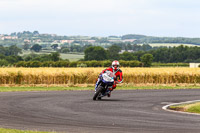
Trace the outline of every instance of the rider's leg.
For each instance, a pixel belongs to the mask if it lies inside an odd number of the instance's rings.
[[[114,91],[112,90],[116,88],[116,84],[113,84],[112,88],[110,88],[110,91]]]
[[[116,88],[116,84],[113,84],[112,88],[109,89],[110,91],[107,96],[110,97],[111,95],[111,91],[114,91],[112,90]]]

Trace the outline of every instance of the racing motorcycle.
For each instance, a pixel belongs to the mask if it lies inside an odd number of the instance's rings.
[[[101,98],[109,94],[110,92],[110,88],[112,88],[112,86],[114,83],[115,74],[113,72],[109,71],[105,71],[105,73],[101,74],[99,78],[100,81],[98,85],[95,90],[95,93],[93,97],[93,100],[97,100],[95,99],[101,100]]]

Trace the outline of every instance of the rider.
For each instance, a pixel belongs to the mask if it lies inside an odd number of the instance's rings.
[[[121,69],[119,69],[120,63],[119,65],[119,61],[116,60],[112,62],[112,66],[111,66],[108,68],[102,71],[100,75],[103,73],[107,72],[105,71],[110,71],[114,73],[116,77],[115,77],[114,81],[115,80],[113,85],[111,89],[110,87],[110,93],[106,96],[110,97],[111,93],[112,90],[116,88],[116,84],[121,83],[123,82],[123,78]],[[95,91],[96,89],[99,84],[100,79],[98,78],[97,83],[96,81]]]

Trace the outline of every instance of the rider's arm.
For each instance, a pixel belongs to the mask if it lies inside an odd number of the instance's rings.
[[[116,77],[116,83],[122,83],[123,81],[122,71],[120,70],[117,76]]]
[[[107,71],[112,71],[111,68],[106,68],[108,69],[104,69],[101,73],[102,74],[106,72]]]

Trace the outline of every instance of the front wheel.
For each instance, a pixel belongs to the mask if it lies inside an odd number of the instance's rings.
[[[98,89],[97,87],[96,92],[93,97],[93,100],[97,100],[95,99],[100,95],[103,88],[104,87],[98,86]],[[101,98],[98,98],[99,101]]]

